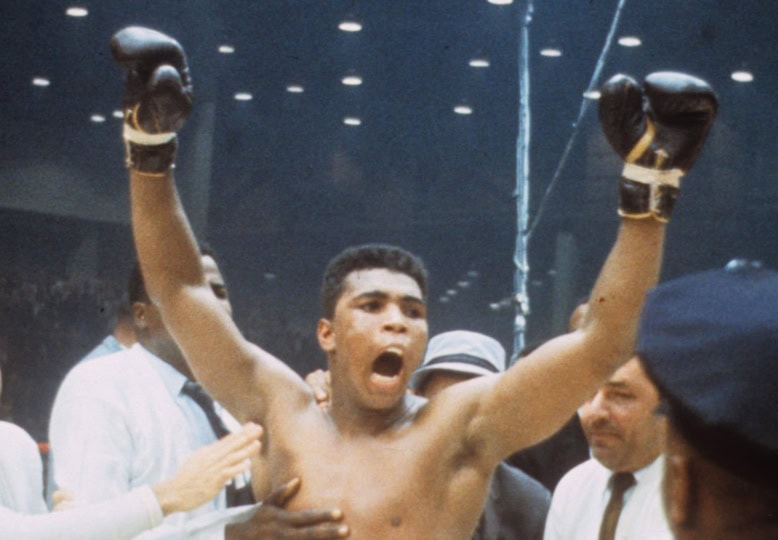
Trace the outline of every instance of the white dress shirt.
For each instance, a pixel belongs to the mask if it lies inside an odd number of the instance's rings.
[[[593,458],[570,470],[560,481],[554,491],[545,529],[544,540],[597,540],[603,513],[610,497],[609,480],[612,472]],[[673,540],[664,514],[661,497],[661,483],[664,461],[661,456],[646,467],[634,472],[636,484],[625,492],[623,508],[618,523],[615,536],[616,540]]]
[[[33,514],[44,513],[46,509],[43,498],[42,461],[38,446],[28,433],[21,428],[11,423],[0,421],[0,506],[22,513]]]
[[[114,498],[140,486],[153,484],[173,475],[184,458],[197,449],[215,441],[215,436],[202,409],[188,397],[179,393],[187,378],[137,343],[129,349],[75,365],[62,382],[54,404],[50,424],[50,445],[56,487],[71,492],[78,504],[99,502]],[[175,513],[165,518],[163,526],[167,529],[185,531],[188,522],[200,516],[225,509],[225,494],[223,490],[216,498],[188,513]],[[237,423],[231,416],[226,423],[235,427]]]

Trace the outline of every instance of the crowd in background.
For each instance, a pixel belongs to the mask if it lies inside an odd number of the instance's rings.
[[[47,440],[49,414],[56,391],[68,370],[111,331],[117,307],[126,299],[126,283],[107,279],[73,279],[39,266],[21,264],[8,267],[0,274],[0,363],[5,381],[0,410],[0,419],[11,421],[22,427],[39,443]],[[311,371],[321,366],[321,354],[311,332],[306,332],[298,322],[274,316],[257,305],[245,311],[245,317],[238,312],[242,329],[250,340],[268,345],[268,349],[281,358],[296,359],[304,363],[295,369]]]
[[[6,381],[0,416],[23,427],[38,441],[45,441],[48,428],[48,416],[55,393],[62,379],[72,365],[100,340],[110,326],[116,307],[121,300],[123,291],[117,284],[98,279],[82,281],[76,281],[40,268],[17,266],[5,271],[0,277],[0,311],[3,315],[3,322],[0,326],[0,360]]]

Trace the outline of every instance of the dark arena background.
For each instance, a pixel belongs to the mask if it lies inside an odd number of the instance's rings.
[[[112,61],[107,43],[114,30],[137,23],[174,35],[187,50],[195,87],[195,111],[183,131],[177,170],[180,191],[199,238],[213,246],[223,262],[237,321],[246,335],[286,361],[301,374],[325,364],[313,335],[319,312],[318,283],[327,260],[347,245],[366,242],[394,242],[424,257],[432,276],[429,303],[430,334],[459,327],[492,334],[511,351],[514,338],[514,259],[518,224],[516,192],[520,78],[528,77],[531,120],[529,135],[529,219],[544,205],[528,246],[530,311],[527,317],[526,342],[535,342],[563,332],[571,309],[589,290],[615,234],[617,185],[621,164],[600,133],[594,100],[577,120],[599,58],[605,59],[596,87],[618,71],[639,79],[655,70],[684,71],[710,81],[719,95],[719,116],[699,161],[685,179],[669,236],[663,279],[723,265],[735,256],[756,259],[778,268],[778,158],[776,154],[778,35],[775,31],[778,3],[761,0],[548,0],[536,1],[529,26],[528,71],[520,70],[520,36],[529,5],[524,0],[498,4],[480,0],[229,0],[94,0],[88,1],[31,0],[0,5],[3,77],[0,93],[0,358],[3,375],[2,417],[22,425],[37,441],[46,442],[49,409],[60,380],[71,366],[108,333],[134,257],[119,120],[114,117],[123,92],[122,73]],[[358,33],[338,29],[343,20],[361,23]],[[620,13],[612,42],[604,51],[616,13]],[[572,139],[567,161],[559,162]]]

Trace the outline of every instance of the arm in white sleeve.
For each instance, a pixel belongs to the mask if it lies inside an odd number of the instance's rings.
[[[110,501],[75,508],[65,511],[39,515],[24,515],[5,508],[0,508],[0,538],[12,538],[16,540],[38,540],[42,538],[55,538],[59,540],[128,540],[162,522],[163,515],[153,491],[145,485]]]

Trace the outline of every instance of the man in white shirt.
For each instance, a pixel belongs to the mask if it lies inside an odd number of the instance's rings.
[[[665,434],[665,419],[655,412],[660,400],[657,390],[650,381],[637,358],[633,358],[613,375],[578,412],[589,445],[592,458],[569,471],[560,481],[553,495],[544,536],[544,540],[631,539],[661,540],[672,538],[662,507],[660,484],[663,466],[662,451]],[[624,479],[624,485],[619,488],[620,479]]]
[[[237,429],[237,422],[212,401],[207,404],[212,410],[208,411],[185,392],[185,386],[191,385],[194,378],[179,349],[165,327],[158,310],[148,298],[140,269],[136,266],[130,279],[129,290],[138,342],[129,349],[76,365],[64,379],[54,403],[50,425],[50,438],[56,488],[69,492],[76,503],[94,503],[114,498],[139,486],[156,483],[171,476],[187,456],[197,449],[214,442],[221,434],[209,419],[215,410],[225,424]],[[212,500],[186,513],[176,513],[166,517],[160,529],[165,531],[164,538],[191,537],[192,524],[204,522],[210,524],[208,538],[222,538],[220,515],[233,515],[226,508],[229,487]],[[213,257],[205,250],[201,256],[213,294],[228,314],[232,312],[224,280]],[[254,522],[277,518],[275,512],[256,512]],[[239,476],[233,482],[235,489],[250,488],[246,477]],[[316,524],[302,518],[296,525],[303,527]],[[237,535],[241,526],[235,525],[226,529]]]

